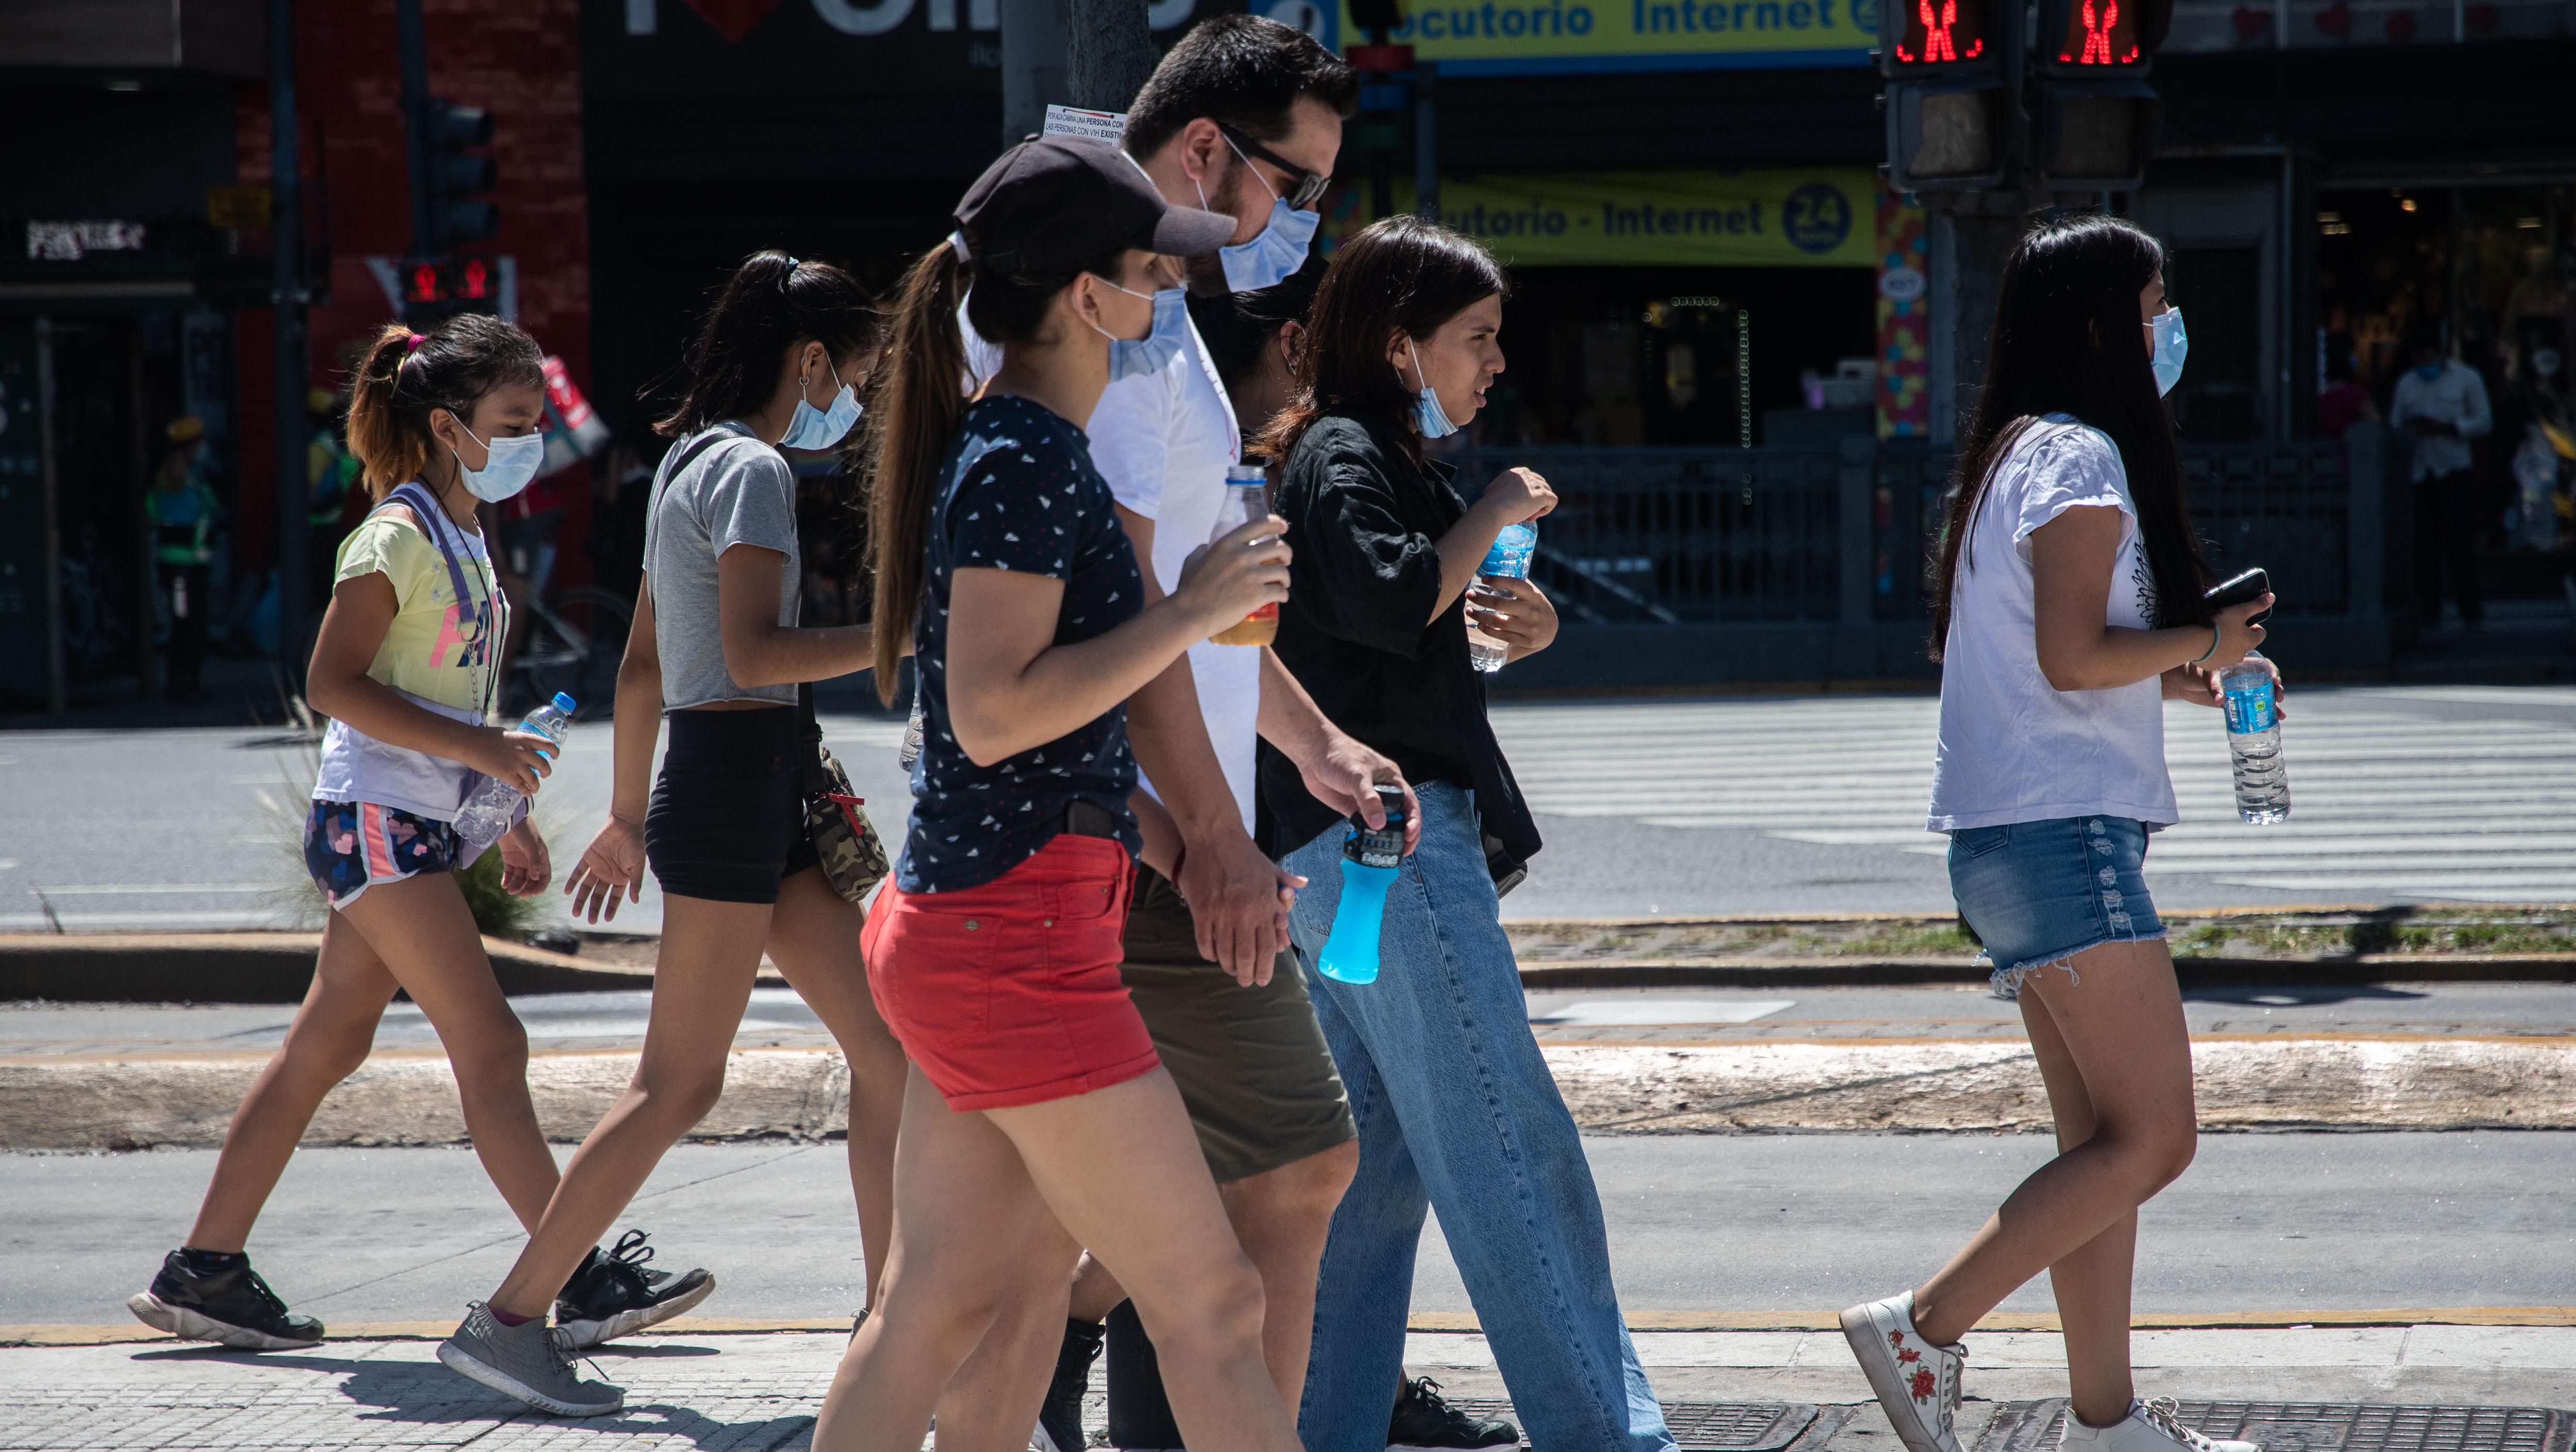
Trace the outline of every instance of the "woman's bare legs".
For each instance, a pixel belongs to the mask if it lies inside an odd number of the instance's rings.
[[[1035,1280],[1004,1312],[941,1399],[936,1423],[939,1452],[1020,1452],[1054,1373],[1068,1318],[1097,1324],[1128,1294],[1103,1264],[1083,1255],[1068,1284],[1053,1269],[1067,1259],[1051,1246],[1032,1251],[1029,1262]],[[1284,1404],[1294,1406],[1301,1399],[1313,1337],[1314,1291],[1333,1210],[1351,1182],[1359,1156],[1353,1140],[1266,1172],[1217,1186],[1237,1241],[1262,1278],[1267,1310],[1263,1329],[1265,1361]]]
[[[1044,1205],[1009,1139],[982,1114],[952,1111],[917,1068],[910,1068],[897,1148],[895,1241],[885,1280],[837,1371],[815,1428],[813,1446],[821,1452],[861,1448],[916,1452],[944,1388],[1011,1299],[1024,1292],[1035,1273],[1021,1255],[1043,1238]]]
[[[2052,967],[2028,976],[2020,991],[2025,1017],[2057,1120],[2061,1154],[2026,1179],[1954,1258],[1914,1293],[1914,1325],[1935,1344],[1954,1343],[1987,1312],[2043,1269],[2050,1269],[2066,1332],[2074,1410],[2084,1421],[2103,1426],[2124,1415],[2129,1401],[2128,1314],[2137,1207],[2182,1173],[2192,1160],[2197,1132],[2188,1035],[2167,945],[2151,941],[2105,944],[2074,956],[2072,972]]]
[[[1078,1313],[1071,1299],[1081,1271],[1094,1266],[1050,1214],[1043,1214],[1022,1254],[1023,1285],[1005,1300],[969,1359],[949,1380],[936,1406],[935,1452],[1025,1452],[1057,1364],[1067,1318]]]
[[[664,916],[645,1044],[631,1085],[587,1137],[565,1167],[562,1182],[490,1306],[530,1318],[545,1316],[564,1284],[627,1206],[665,1153],[712,1109],[723,1087],[726,1063],[753,985],[773,912],[772,905],[724,902],[670,894],[664,898]]]
[[[819,867],[802,871],[784,881],[768,933],[769,957],[840,1045],[850,1075],[848,1157],[865,1257],[870,1305],[875,1303],[892,1243],[894,1159],[905,1089],[904,1053],[874,1005],[860,943],[865,913],[832,890]]]
[[[1175,1087],[1160,1070],[1088,1095],[976,1115],[951,1113],[916,1071],[912,1076],[897,1164],[897,1245],[889,1270],[884,1315],[872,1316],[853,1341],[826,1401],[814,1435],[817,1452],[913,1452],[940,1393],[994,1320],[1003,1298],[1027,1282],[1020,1256],[1039,1231],[1035,1216],[1050,1210],[1073,1242],[1086,1245],[1121,1278],[1157,1346],[1177,1424],[1191,1444],[1299,1452],[1295,1429],[1263,1363],[1261,1279],[1235,1242]]]
[[[522,1224],[533,1227],[556,1186],[556,1170],[528,1095],[526,1033],[500,990],[468,908],[451,875],[439,872],[372,886],[353,904],[329,914],[312,985],[280,1049],[265,1066],[235,1116],[187,1247],[198,1250],[239,1252],[323,1097],[364,1063],[384,1009],[398,988],[408,992],[439,1033],[457,1081],[468,1133],[491,1179]]]

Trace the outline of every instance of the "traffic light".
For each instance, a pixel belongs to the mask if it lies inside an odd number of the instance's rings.
[[[2017,36],[2021,0],[1881,0],[1878,59],[1889,84],[1885,98],[1890,187],[1901,192],[1986,190],[2003,186],[2010,176],[2019,130]]]
[[[2146,78],[2172,19],[2172,0],[2040,0],[2039,46],[2034,57],[2039,78],[2030,166],[2034,186],[2076,191],[2131,190],[2140,186],[2160,128],[2161,103]]]
[[[402,313],[404,320],[419,329],[462,313],[501,314],[503,298],[501,259],[486,255],[468,254],[459,256],[407,258],[401,264]]]
[[[497,165],[490,156],[474,154],[493,140],[493,123],[489,112],[481,108],[454,105],[433,97],[423,106],[429,218],[421,233],[434,251],[491,239],[499,229],[498,207],[487,197],[497,186]]]

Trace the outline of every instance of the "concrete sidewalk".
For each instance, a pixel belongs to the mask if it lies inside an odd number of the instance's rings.
[[[627,1410],[615,1417],[569,1422],[537,1417],[436,1365],[430,1340],[333,1341],[308,1353],[258,1355],[157,1343],[0,1350],[0,1447],[12,1449],[281,1447],[478,1448],[536,1447],[790,1449],[809,1446],[812,1416],[846,1341],[839,1331],[717,1334],[685,1330],[616,1344],[595,1354],[599,1373],[627,1390]],[[2335,1421],[2333,1404],[2566,1409],[2576,1403],[2576,1327],[2421,1326],[2143,1331],[2135,1339],[2141,1396],[2296,1404],[2301,1435],[2280,1440],[2284,1452],[2328,1452],[2347,1443],[2313,1431]],[[1897,1445],[1836,1332],[1640,1332],[1637,1346],[1677,1428],[1735,1425],[1734,1439],[1684,1438],[1684,1445],[1762,1452],[1891,1452]],[[1980,1452],[2000,1452],[2006,1434],[2048,1414],[2045,1399],[2064,1395],[2063,1363],[2054,1335],[2010,1332],[1972,1335],[1961,1443]],[[1455,1400],[1490,1403],[1504,1396],[1489,1348],[1473,1333],[1417,1333],[1408,1340],[1409,1370],[1437,1378]],[[2568,1416],[2526,1413],[2544,1452],[2564,1452]],[[2418,1452],[2454,1452],[2482,1445],[2475,1437],[2437,1435],[2412,1441]],[[1782,1404],[1778,1415],[1724,1417],[1710,1403]],[[1096,1391],[1089,1409],[1096,1444],[1106,1423]],[[2473,1431],[2474,1413],[2451,1419]]]

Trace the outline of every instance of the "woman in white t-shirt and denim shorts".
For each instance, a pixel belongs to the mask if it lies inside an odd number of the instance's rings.
[[[1955,1257],[1919,1289],[1843,1312],[1845,1335],[1910,1452],[1960,1452],[1951,1424],[1960,1397],[1961,1335],[2041,1270],[2049,1271],[2064,1327],[2072,1392],[2063,1443],[2082,1452],[2252,1452],[2252,1444],[2209,1440],[2180,1421],[2171,1403],[2135,1400],[2127,1342],[2138,1206],[2188,1167],[2196,1140],[2190,1045],[2164,932],[2141,872],[2149,833],[2178,819],[2163,750],[2163,699],[2220,705],[2212,671],[2244,659],[2265,633],[2248,619],[2271,606],[2271,596],[2212,614],[2202,597],[2205,575],[2184,506],[2173,429],[2159,397],[2180,376],[2182,319],[2165,301],[2159,244],[2126,221],[2091,214],[2041,223],[2005,263],[1985,385],[1941,538],[1933,617],[1945,672],[1929,828],[1950,834],[1949,873],[1960,912],[1992,958],[1998,992],[2018,997],[2055,1117],[2061,1154],[2024,1181]]]

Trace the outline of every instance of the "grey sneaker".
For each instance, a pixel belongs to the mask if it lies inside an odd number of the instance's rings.
[[[578,1380],[560,1333],[538,1319],[514,1327],[501,1324],[484,1302],[474,1302],[456,1332],[436,1349],[439,1360],[458,1373],[548,1414],[572,1417],[602,1416],[623,1410],[623,1391],[607,1384]]]
[[[1960,1401],[1964,1351],[1958,1346],[1937,1346],[1924,1339],[1911,1320],[1912,1292],[1850,1308],[1839,1316],[1845,1336],[1897,1434],[1910,1452],[1962,1452],[1953,1428]]]

